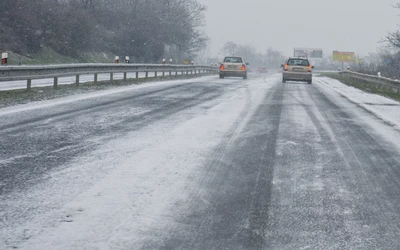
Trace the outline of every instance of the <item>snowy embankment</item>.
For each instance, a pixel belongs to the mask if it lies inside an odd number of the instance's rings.
[[[376,94],[368,93],[361,90],[344,84],[337,80],[325,77],[318,79],[317,83],[323,84],[325,86],[330,88],[338,93],[342,96],[373,114],[377,117],[388,123],[396,128],[400,130],[400,104],[399,102],[383,96]]]

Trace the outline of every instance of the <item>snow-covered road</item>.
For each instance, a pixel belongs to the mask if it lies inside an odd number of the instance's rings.
[[[125,87],[9,108],[0,110],[0,249],[275,249],[400,249],[400,104],[382,97],[364,93],[328,78],[315,77],[313,85],[291,82],[283,84],[279,74],[268,75],[252,75],[248,80],[234,79],[221,80],[214,76]]]

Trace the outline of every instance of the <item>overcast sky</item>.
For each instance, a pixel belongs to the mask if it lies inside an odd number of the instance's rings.
[[[254,45],[261,53],[270,46],[283,52],[288,56],[292,54],[294,47],[319,48],[324,49],[324,54],[331,54],[333,50],[356,52],[357,54],[364,55],[376,51],[377,47],[382,46],[379,42],[389,31],[393,31],[399,28],[400,20],[400,11],[391,7],[400,0],[274,0],[198,0],[208,7],[206,14],[207,20],[206,32],[211,39],[212,50],[215,55],[228,40],[236,43]]]

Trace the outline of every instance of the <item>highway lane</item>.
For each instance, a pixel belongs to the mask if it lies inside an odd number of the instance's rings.
[[[291,82],[283,84],[278,74],[267,75],[252,75],[249,80],[210,77],[121,88],[118,92],[104,91],[97,95],[83,95],[79,98],[0,110],[0,248],[39,249],[338,249],[400,249],[400,142],[399,131],[326,87],[326,79],[315,78],[313,85]]]

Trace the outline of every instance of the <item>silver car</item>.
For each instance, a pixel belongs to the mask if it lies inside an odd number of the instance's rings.
[[[250,63],[246,63],[243,57],[225,57],[224,61],[221,63],[219,71],[219,75],[222,80],[225,77],[243,77],[243,79],[247,79],[247,66]]]
[[[285,64],[281,66],[283,68],[282,77],[282,82],[284,83],[287,81],[304,81],[311,85],[312,81],[312,71],[314,68],[309,62],[307,58],[296,57],[294,58],[288,58],[285,63]]]

